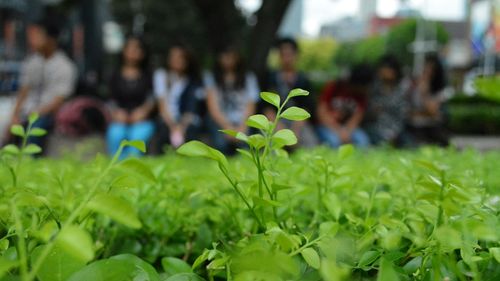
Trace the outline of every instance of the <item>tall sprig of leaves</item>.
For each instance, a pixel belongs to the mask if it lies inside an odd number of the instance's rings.
[[[240,140],[248,145],[248,149],[238,149],[238,152],[252,160],[257,170],[257,177],[258,193],[249,198],[242,190],[239,182],[229,173],[227,159],[221,152],[199,141],[191,141],[180,147],[177,151],[180,154],[188,156],[196,156],[208,158],[217,161],[219,168],[229,182],[232,187],[247,207],[258,226],[259,230],[264,230],[268,222],[264,213],[266,208],[271,208],[276,224],[278,219],[276,209],[279,204],[276,200],[277,198],[277,193],[280,189],[278,185],[272,186],[266,179],[266,173],[270,172],[268,168],[268,159],[273,152],[276,154],[283,154],[285,146],[291,146],[297,144],[297,138],[291,129],[283,129],[277,130],[280,120],[284,119],[292,121],[302,121],[309,118],[310,114],[303,109],[295,106],[285,107],[292,98],[300,96],[307,96],[310,92],[300,89],[295,89],[290,92],[285,100],[281,101],[280,96],[276,94],[268,92],[262,92],[260,95],[263,100],[276,108],[276,119],[270,120],[264,115],[260,114],[252,115],[247,119],[246,124],[250,127],[258,130],[258,133],[250,135],[232,130],[221,130],[221,132]]]

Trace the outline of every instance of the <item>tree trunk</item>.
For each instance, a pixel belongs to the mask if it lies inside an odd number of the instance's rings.
[[[245,19],[235,5],[234,0],[193,0],[194,4],[197,8],[204,24],[208,42],[212,52],[219,50],[225,46],[234,43],[232,42],[238,38],[245,26]]]
[[[250,40],[249,67],[255,72],[262,84],[263,78],[265,77],[267,68],[267,58],[269,51],[273,45],[276,37],[276,34],[291,0],[264,0],[261,7],[257,13],[257,23],[252,31]]]

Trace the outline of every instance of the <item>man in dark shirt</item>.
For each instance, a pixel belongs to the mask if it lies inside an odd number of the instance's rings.
[[[332,147],[337,147],[343,144],[352,143],[357,146],[362,147],[368,146],[370,142],[365,132],[359,127],[365,113],[367,104],[367,98],[366,93],[371,80],[371,71],[369,67],[364,64],[354,67],[348,80],[328,83],[323,90],[318,107],[318,117],[320,125],[316,128],[321,141]]]
[[[297,64],[299,52],[299,48],[297,42],[291,38],[283,38],[278,41],[277,46],[279,53],[280,65],[280,69],[272,72],[269,78],[267,90],[277,93],[283,102],[285,100],[290,91],[296,88],[300,88],[309,91],[311,90],[311,83],[305,74],[297,69]],[[279,126],[290,128],[296,135],[300,144],[306,146],[313,146],[316,142],[312,127],[307,121],[282,122]],[[295,106],[303,108],[313,115],[314,111],[313,99],[310,94],[309,96],[301,96],[290,100],[286,107]],[[276,117],[276,109],[266,104],[263,108],[263,112],[271,121]]]

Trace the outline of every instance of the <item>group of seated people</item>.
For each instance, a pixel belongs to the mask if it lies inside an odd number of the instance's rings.
[[[229,46],[218,52],[212,70],[200,73],[192,50],[181,44],[172,46],[168,52],[165,67],[149,71],[147,48],[141,38],[132,36],[126,40],[121,56],[120,63],[109,79],[105,108],[100,111],[105,118],[107,151],[112,155],[117,152],[122,140],[141,140],[147,143],[152,153],[161,153],[166,145],[177,147],[189,140],[203,139],[225,153],[233,153],[237,145],[235,139],[218,132],[223,129],[227,129],[245,132],[249,130],[245,122],[248,117],[257,113],[265,114],[272,121],[276,112],[259,99],[260,85],[264,90],[278,93],[283,100],[291,89],[300,88],[311,91],[311,96],[294,98],[289,105],[302,106],[314,116],[309,121],[293,122],[280,124],[293,130],[299,139],[299,145],[311,146],[321,142],[335,148],[348,142],[360,147],[385,143],[399,146],[410,146],[415,144],[415,139],[446,145],[447,139],[443,129],[444,120],[443,105],[447,95],[444,70],[437,56],[428,56],[422,76],[416,79],[404,79],[401,68],[397,60],[389,55],[382,58],[374,70],[370,65],[353,66],[347,78],[328,83],[319,95],[315,94],[306,75],[296,69],[299,50],[298,44],[293,39],[285,38],[278,41],[280,65],[278,70],[270,72],[260,84],[255,75],[246,68],[241,54],[237,48]],[[22,85],[11,123],[23,123],[23,112],[37,111],[41,116],[34,126],[50,130],[58,120],[67,120],[57,112],[74,113],[78,106],[64,106],[64,101],[71,93],[71,81],[75,81],[76,73],[70,60],[57,49],[57,32],[49,27],[40,25],[40,35],[34,45],[38,53],[27,60],[23,72]],[[140,155],[140,151],[129,147],[121,156]],[[33,142],[41,142],[41,138],[33,138]]]

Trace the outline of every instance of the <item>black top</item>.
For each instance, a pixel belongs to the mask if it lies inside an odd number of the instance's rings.
[[[109,83],[109,99],[119,107],[130,112],[144,104],[149,99],[153,98],[152,89],[152,76],[148,73],[144,72],[136,79],[129,79],[122,76],[121,71],[116,71],[112,76]]]
[[[282,73],[278,71],[270,72],[267,83],[267,90],[275,93],[279,95],[282,101],[284,101],[291,90],[298,88],[305,90],[310,92],[310,96],[302,96],[296,97],[290,100],[286,107],[295,106],[301,107],[309,112],[312,116],[310,121],[314,122],[315,118],[315,105],[313,93],[311,92],[312,87],[310,82],[306,75],[302,72],[298,72],[295,81],[290,84],[285,81],[282,76]],[[275,109],[267,104],[263,103],[261,106],[261,110],[264,108]]]

